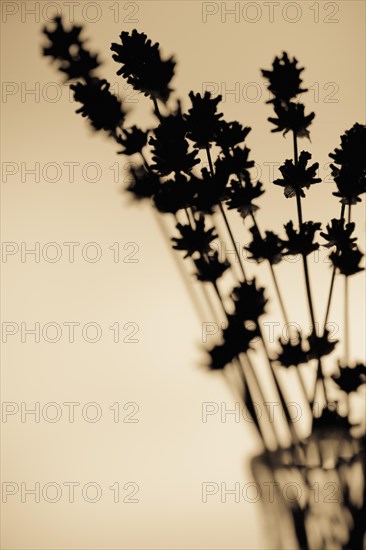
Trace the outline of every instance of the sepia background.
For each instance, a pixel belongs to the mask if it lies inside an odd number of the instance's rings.
[[[250,496],[237,503],[231,494],[222,503],[219,493],[202,502],[202,482],[244,486],[253,481],[249,462],[261,449],[250,422],[220,413],[236,405],[221,376],[206,372],[201,324],[150,206],[133,204],[122,188],[128,184],[127,158],[117,156],[115,144],[94,133],[78,114],[67,85],[62,85],[60,74],[41,54],[43,26],[58,8],[70,23],[70,2],[35,2],[2,2],[1,66],[2,70],[2,332],[2,549],[256,549],[279,548],[273,532],[268,533],[260,502]],[[330,174],[328,154],[337,146],[344,130],[365,119],[365,5],[363,1],[312,2],[203,2],[192,0],[119,2],[74,2],[74,22],[83,25],[90,50],[101,53],[103,65],[98,72],[109,80],[126,102],[129,123],[149,127],[154,121],[148,99],[136,94],[117,76],[110,49],[122,30],[138,29],[160,43],[164,57],[174,54],[177,64],[173,87],[186,108],[188,91],[210,89],[223,95],[222,110],[227,118],[252,127],[247,142],[266,193],[260,200],[259,220],[263,228],[279,231],[290,218],[295,219],[295,202],[284,198],[281,188],[272,185],[270,167],[292,157],[292,139],[270,133],[268,95],[259,68],[269,68],[274,56],[285,50],[304,65],[305,105],[317,115],[311,129],[311,143],[304,139],[298,146],[311,151],[323,182],[310,190],[304,204],[304,217],[325,223],[340,213]],[[277,271],[292,321],[309,328],[301,263],[282,262]],[[364,359],[365,292],[362,274],[351,279],[351,358]],[[317,318],[322,322],[331,273],[324,249],[311,259],[310,268]],[[335,338],[343,338],[342,285],[337,280],[330,318]],[[363,251],[365,222],[364,204],[352,209]],[[230,217],[237,239],[244,245],[249,234],[235,213]],[[273,293],[266,266],[257,268],[248,262],[248,268]],[[271,300],[267,321],[281,324],[276,299]],[[203,422],[203,403],[213,403],[215,412]],[[341,344],[326,366],[330,367],[342,354]],[[40,502],[28,492],[39,482]],[[39,342],[26,330],[35,328],[39,322]],[[68,403],[74,403],[74,422],[70,421]],[[69,497],[69,486],[75,482],[74,503]],[[39,407],[39,418],[25,411]],[[73,342],[69,335],[70,323],[75,323]],[[39,247],[39,257],[25,252]],[[276,324],[276,338],[284,327]],[[74,246],[74,262],[68,252]],[[205,322],[213,321],[206,311]]]

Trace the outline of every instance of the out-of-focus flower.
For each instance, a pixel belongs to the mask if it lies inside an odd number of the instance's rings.
[[[186,124],[180,111],[175,114],[163,118],[154,132],[154,137],[150,138],[149,143],[153,149],[153,158],[154,164],[150,167],[155,171],[159,172],[161,176],[167,176],[173,172],[177,174],[181,172],[189,174],[194,166],[200,162],[197,156],[197,151],[189,152],[189,147],[188,142],[185,138],[187,129]]]
[[[203,215],[200,215],[198,219],[195,220],[195,227],[178,223],[176,227],[180,233],[181,237],[176,237],[172,238],[173,244],[174,242],[173,248],[177,250],[185,251],[186,253],[184,257],[193,256],[197,251],[201,255],[209,253],[210,249],[210,244],[218,237],[215,233],[215,228],[205,229],[205,220]]]
[[[251,349],[251,343],[254,338],[258,336],[258,331],[256,327],[250,329],[245,326],[241,319],[234,315],[229,315],[227,328],[223,329],[223,335],[224,343],[215,347],[209,352],[211,359],[209,367],[212,370],[217,370],[222,369],[236,357],[240,355],[240,353],[244,353]]]
[[[316,173],[319,167],[319,163],[315,163],[311,166],[307,166],[308,161],[311,159],[311,154],[302,150],[296,165],[292,160],[286,160],[284,164],[279,169],[282,174],[283,178],[274,180],[274,184],[284,187],[284,194],[286,198],[295,197],[297,192],[298,192],[301,197],[306,197],[303,188],[309,189],[311,185],[321,182],[321,179],[316,177]]]
[[[244,186],[239,180],[235,179],[231,181],[226,194],[227,198],[226,203],[229,209],[236,209],[244,219],[250,214],[254,213],[259,207],[252,202],[255,199],[264,194],[263,185],[259,180],[256,184],[252,183],[248,172],[244,177]]]
[[[117,136],[116,141],[125,148],[121,151],[118,151],[118,155],[119,154],[130,156],[137,153],[141,153],[147,142],[148,131],[144,131],[133,125],[130,129],[122,129],[122,136]]]
[[[214,166],[218,167],[219,166],[221,170],[229,175],[245,176],[249,168],[253,167],[255,163],[252,161],[248,160],[250,150],[246,147],[235,146],[223,156],[219,156]]]
[[[237,317],[243,321],[250,320],[257,322],[259,317],[265,313],[266,305],[268,301],[265,297],[264,293],[265,289],[262,287],[257,287],[255,277],[250,281],[241,282],[239,286],[234,288],[232,295],[233,300]]]
[[[136,168],[133,166],[131,166],[130,171],[132,182],[128,185],[127,190],[130,194],[131,193],[136,200],[151,199],[158,191],[160,184],[160,180],[158,176],[150,171],[147,171],[144,166],[140,166]]]
[[[263,260],[267,260],[273,265],[278,263],[282,260],[284,245],[282,240],[272,231],[265,231],[265,235],[263,238],[259,233],[255,226],[250,229],[252,236],[252,242],[244,248],[250,253],[250,259],[254,259],[257,263],[261,263]]]
[[[294,255],[301,254],[304,256],[308,255],[319,248],[319,244],[314,242],[315,233],[320,230],[322,224],[309,221],[303,223],[298,231],[294,229],[293,222],[291,221],[284,226],[288,239],[283,241],[284,247],[283,255]]]
[[[329,154],[329,155],[333,160],[335,164],[342,165],[348,165],[359,168],[361,170],[366,170],[366,125],[355,123],[351,129],[345,131],[345,132],[341,137],[341,143],[340,148],[336,148],[334,152]]]
[[[229,176],[225,171],[221,171],[219,167],[212,176],[206,168],[201,169],[202,178],[192,176],[191,180],[193,183],[197,192],[194,199],[194,208],[198,211],[209,214],[212,214],[216,206],[225,199],[227,192],[227,185]]]
[[[339,340],[330,340],[330,333],[326,328],[322,336],[318,336],[314,329],[307,339],[309,345],[308,358],[311,359],[317,359],[329,354],[332,353],[336,346]]]
[[[246,137],[251,130],[251,128],[247,127],[243,127],[242,125],[235,121],[229,123],[221,119],[215,131],[214,142],[225,152],[239,144],[245,141]]]
[[[210,92],[206,91],[202,97],[199,93],[195,94],[191,91],[189,95],[191,100],[192,106],[185,118],[186,119],[188,132],[187,137],[194,142],[194,146],[200,149],[205,148],[215,140],[216,131],[217,131],[222,113],[217,113],[217,106],[223,97],[219,96],[212,98]]]
[[[117,128],[121,126],[124,120],[125,116],[120,99],[110,92],[110,84],[104,79],[93,78],[84,84],[78,82],[70,86],[74,93],[74,100],[83,104],[76,112],[89,119],[93,127],[97,130],[104,130],[114,134]]]
[[[93,55],[83,47],[83,42],[80,38],[82,27],[78,26],[72,26],[70,30],[66,30],[63,25],[61,17],[55,17],[53,23],[53,28],[44,27],[43,31],[50,43],[43,48],[43,55],[51,57],[60,62],[59,70],[67,75],[69,80],[79,78],[87,80],[93,76],[93,72],[100,64],[97,58],[97,55]]]
[[[323,441],[327,438],[336,438],[341,440],[350,437],[350,429],[354,426],[349,422],[348,418],[340,415],[337,410],[337,403],[329,404],[328,407],[324,408],[320,417],[315,417],[313,421],[313,430],[315,437],[319,437]]]
[[[339,167],[331,164],[332,174],[338,190],[334,195],[341,198],[341,202],[345,204],[355,204],[361,200],[359,196],[366,192],[366,126],[356,123],[341,136],[341,143],[340,148],[336,148],[334,152],[329,155]]]
[[[329,257],[332,262],[334,267],[338,269],[340,273],[346,276],[350,276],[364,270],[359,264],[363,257],[363,253],[354,244],[353,248],[346,246],[331,253]]]
[[[348,205],[354,205],[361,201],[361,195],[366,192],[366,170],[360,171],[358,168],[351,165],[344,165],[339,168],[333,165],[331,165],[333,179],[337,187],[337,191],[332,193],[333,195],[340,198],[342,203]]]
[[[225,260],[221,262],[217,251],[212,251],[211,253],[194,260],[195,265],[197,270],[196,276],[199,281],[206,282],[216,283],[217,281],[231,265]]]
[[[121,44],[112,43],[111,50],[115,52],[112,58],[123,66],[117,72],[118,75],[122,75],[133,88],[141,92],[145,95],[157,98],[165,102],[168,100],[171,90],[169,87],[170,82],[174,74],[175,61],[172,57],[165,61],[161,59],[159,47],[158,43],[152,44],[151,40],[147,38],[146,34],[141,33],[134,29],[131,33],[124,31],[120,34]]]
[[[301,72],[305,69],[297,67],[298,60],[294,57],[292,61],[288,56],[286,52],[283,52],[282,57],[275,57],[272,67],[272,71],[268,70],[261,70],[262,74],[269,82],[268,89],[272,92],[275,97],[275,99],[267,101],[268,104],[278,100],[288,103],[293,98],[300,94],[308,91],[307,89],[301,88],[302,80],[300,77]]]
[[[327,242],[324,246],[328,248],[334,246],[337,248],[343,248],[345,247],[354,248],[357,238],[351,236],[355,228],[355,223],[349,223],[345,224],[345,218],[337,219],[334,218],[326,227],[326,232],[321,232],[320,236],[324,238]]]
[[[154,203],[159,212],[164,213],[169,213],[176,214],[179,210],[187,208],[191,206],[193,202],[193,198],[196,191],[195,188],[184,174],[176,174],[174,177],[161,184],[154,196]]]
[[[289,131],[293,131],[297,137],[309,137],[310,133],[308,129],[315,116],[313,112],[308,115],[305,115],[305,108],[303,104],[291,102],[287,105],[278,102],[274,102],[274,108],[277,118],[269,117],[268,121],[274,124],[277,128],[272,129],[271,132],[282,132],[285,136]]]
[[[333,380],[344,392],[349,393],[356,392],[360,386],[364,384],[366,380],[365,376],[360,375],[360,367],[365,365],[360,364],[355,367],[341,366],[339,363],[339,370],[338,374],[331,377]]]
[[[297,337],[296,341],[290,340],[286,341],[282,338],[279,338],[279,343],[281,347],[281,350],[278,354],[276,360],[284,367],[288,368],[292,366],[298,366],[307,363],[308,359],[308,352],[303,349],[303,345],[301,336],[301,332],[297,331]]]

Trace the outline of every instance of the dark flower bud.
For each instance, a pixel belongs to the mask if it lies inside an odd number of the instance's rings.
[[[152,44],[151,40],[147,38],[146,34],[140,33],[135,29],[130,33],[123,31],[120,36],[121,44],[112,43],[111,50],[117,52],[111,57],[123,66],[117,71],[117,75],[122,75],[133,88],[141,92],[145,95],[160,99],[165,102],[168,100],[171,91],[169,84],[174,74],[175,61],[172,57],[166,61],[162,61],[160,54],[158,43]]]
[[[177,237],[171,238],[174,244],[173,248],[177,250],[181,250],[186,252],[184,258],[191,256],[197,252],[201,255],[206,254],[210,252],[210,244],[218,237],[215,233],[215,229],[211,228],[207,230],[205,228],[205,220],[203,215],[200,215],[198,219],[195,220],[195,227],[188,225],[183,225],[179,223],[176,226],[182,237]]]
[[[313,430],[315,435],[319,433],[320,439],[324,441],[324,439],[337,437],[336,438],[341,440],[346,437],[349,437],[350,430],[353,426],[349,422],[348,418],[340,415],[337,410],[337,403],[329,404],[328,407],[324,408],[320,417],[315,417],[313,421]]]
[[[43,48],[43,55],[51,57],[60,62],[59,70],[67,75],[67,80],[82,78],[86,80],[92,77],[92,73],[100,64],[97,58],[97,55],[93,55],[83,47],[83,43],[80,37],[82,27],[78,26],[74,26],[68,31],[64,28],[61,17],[55,17],[53,31],[46,27],[42,30],[49,40],[49,44]]]
[[[310,113],[309,115],[305,115],[304,109],[304,105],[300,103],[295,103],[283,104],[279,102],[274,102],[274,108],[277,118],[271,117],[267,119],[277,127],[271,130],[273,132],[282,132],[285,136],[287,132],[292,131],[299,137],[309,137],[310,134],[308,128],[312,122],[315,116],[315,113]]]
[[[331,377],[333,380],[344,392],[349,393],[356,392],[360,386],[364,384],[366,380],[365,375],[360,374],[360,367],[365,367],[364,365],[360,364],[354,367],[342,366],[339,363],[339,370],[338,374]]]
[[[74,100],[83,104],[76,112],[81,113],[83,117],[87,117],[95,129],[109,131],[112,135],[121,126],[124,120],[125,116],[120,99],[110,92],[110,85],[105,79],[101,80],[97,78],[92,78],[85,85],[79,82],[70,86],[74,93]]]
[[[181,171],[189,174],[194,166],[200,162],[197,158],[197,151],[189,152],[189,147],[188,142],[185,138],[186,134],[186,124],[180,111],[175,114],[163,118],[160,124],[154,131],[155,137],[151,137],[149,141],[153,148],[153,161],[156,163],[150,167],[162,176],[166,176],[174,172],[178,175]]]
[[[332,175],[337,187],[337,191],[333,193],[333,195],[340,198],[342,204],[349,205],[357,204],[357,202],[361,202],[360,196],[366,192],[366,170],[361,171],[356,167],[352,165],[344,165],[338,168],[334,165],[331,165]]]
[[[316,231],[319,231],[321,227],[321,223],[315,223],[311,221],[305,222],[302,224],[299,231],[294,229],[292,220],[284,226],[288,239],[283,241],[284,247],[284,255],[294,255],[301,254],[306,256],[319,248],[319,244],[313,242]]]
[[[302,80],[300,77],[301,72],[305,69],[296,67],[298,62],[294,57],[292,61],[288,58],[287,52],[283,52],[282,57],[275,57],[272,67],[272,71],[266,70],[262,70],[262,74],[269,82],[268,89],[275,95],[275,100],[270,100],[266,103],[274,102],[276,100],[287,102],[301,93],[307,92],[309,90],[301,88]]]
[[[220,166],[216,164],[216,169],[213,177],[206,168],[201,169],[202,178],[198,178],[192,175],[191,181],[193,181],[197,192],[194,200],[194,206],[196,210],[208,214],[212,214],[215,208],[221,201],[225,199],[227,190],[226,187],[228,182],[229,176]]]
[[[247,147],[236,146],[222,156],[218,157],[215,166],[219,166],[221,170],[229,175],[245,176],[249,168],[251,168],[255,165],[254,161],[249,161],[248,159],[250,151]]]
[[[244,177],[245,182],[244,185],[238,180],[235,179],[231,181],[226,194],[227,199],[226,203],[229,209],[236,209],[244,219],[250,214],[255,212],[259,208],[252,201],[264,194],[263,185],[259,180],[256,184],[252,183],[248,172]]]
[[[176,174],[173,178],[161,184],[154,196],[154,203],[159,212],[166,213],[176,214],[179,210],[191,207],[196,189],[184,174]]]
[[[366,125],[355,123],[352,128],[346,131],[344,135],[341,136],[341,143],[340,148],[336,148],[334,152],[328,155],[333,159],[334,163],[342,166],[347,165],[352,166],[360,171],[366,171]]]
[[[116,138],[117,142],[125,148],[121,151],[118,151],[118,154],[122,154],[130,156],[137,153],[141,153],[147,142],[148,131],[143,131],[135,126],[133,126],[129,129],[123,129],[122,133],[123,135]]]
[[[243,127],[242,125],[235,121],[228,123],[224,120],[220,120],[215,132],[214,141],[221,149],[225,152],[230,149],[243,142],[251,130],[251,128],[247,127]]]
[[[351,249],[348,245],[343,248],[338,250],[331,253],[329,257],[332,262],[334,267],[338,269],[340,273],[346,276],[350,276],[364,270],[359,264],[363,257],[363,253],[359,250],[357,246],[353,246]]]
[[[160,184],[160,180],[158,176],[150,171],[147,171],[143,165],[137,168],[133,167],[130,168],[130,174],[133,181],[127,186],[127,191],[133,195],[136,200],[151,199],[158,191]]]
[[[254,280],[242,282],[239,286],[234,288],[232,295],[235,307],[236,316],[243,321],[250,320],[257,322],[259,317],[265,313],[266,305],[268,301],[265,297],[264,293],[265,289],[261,287],[257,288],[255,278],[252,279]]]
[[[308,359],[318,359],[333,352],[339,340],[331,340],[329,331],[325,328],[323,336],[318,336],[314,329],[311,334],[307,339],[309,346]]]
[[[297,339],[295,342],[291,340],[286,341],[282,338],[279,338],[279,342],[282,350],[278,354],[276,360],[284,367],[288,368],[292,366],[298,366],[307,363],[308,359],[308,352],[304,350],[301,337],[301,333],[297,331]]]
[[[206,282],[216,283],[217,281],[224,273],[230,266],[229,262],[225,260],[222,263],[219,259],[218,251],[215,251],[194,260],[195,265],[197,270],[196,276],[199,281]]]
[[[351,236],[355,228],[355,223],[351,223],[345,224],[345,218],[337,219],[334,218],[326,227],[326,232],[321,232],[320,236],[324,238],[327,242],[324,246],[328,248],[334,246],[337,248],[354,248],[357,238]]]
[[[250,253],[250,259],[254,259],[257,263],[261,263],[263,260],[267,260],[273,265],[279,263],[282,259],[284,246],[283,242],[276,234],[271,231],[265,231],[265,238],[260,235],[255,227],[250,228],[253,237],[251,243],[244,248]]]
[[[211,359],[209,367],[212,370],[217,370],[222,369],[236,357],[242,353],[246,353],[251,347],[251,343],[254,338],[258,336],[258,332],[257,328],[250,329],[246,328],[243,322],[234,315],[228,315],[228,325],[223,331],[223,335],[224,343],[215,347],[209,352]]]
[[[199,93],[195,94],[191,91],[189,95],[191,100],[192,106],[185,118],[186,119],[188,132],[187,137],[194,142],[195,147],[200,148],[206,148],[209,144],[215,140],[216,133],[222,113],[217,113],[217,106],[223,97],[219,96],[212,98],[210,92],[206,91],[202,97]]]
[[[322,179],[315,177],[319,166],[318,162],[310,166],[306,165],[311,158],[311,154],[302,150],[296,165],[292,160],[286,160],[284,164],[279,169],[282,174],[283,178],[274,180],[274,184],[284,187],[284,194],[287,199],[296,195],[297,191],[301,197],[306,197],[303,188],[309,189],[311,185],[321,182]]]

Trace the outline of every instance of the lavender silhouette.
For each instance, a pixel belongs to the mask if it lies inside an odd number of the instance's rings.
[[[75,111],[87,119],[95,131],[102,131],[119,146],[118,154],[136,157],[140,161],[130,169],[131,181],[126,191],[138,202],[147,201],[158,213],[173,216],[176,234],[169,237],[169,246],[183,256],[189,271],[199,282],[207,306],[215,319],[225,320],[221,342],[207,351],[207,369],[221,372],[235,395],[241,399],[253,421],[253,428],[263,447],[263,453],[252,461],[253,476],[260,481],[271,480],[283,484],[286,479],[297,479],[306,498],[291,498],[290,503],[281,501],[275,511],[273,503],[267,503],[269,515],[278,515],[280,526],[284,510],[290,514],[292,529],[281,547],[321,549],[362,549],[365,536],[365,435],[355,435],[354,430],[360,423],[351,423],[354,397],[366,383],[366,365],[358,361],[351,363],[349,344],[349,278],[364,270],[360,265],[363,255],[358,246],[352,212],[366,190],[366,126],[357,123],[341,136],[341,145],[330,154],[332,174],[336,188],[333,194],[341,203],[339,218],[332,219],[323,230],[320,223],[303,218],[303,201],[314,185],[322,185],[317,175],[319,163],[311,163],[311,153],[299,149],[299,141],[308,137],[315,113],[307,113],[298,96],[306,94],[297,60],[284,53],[274,59],[271,70],[261,70],[273,97],[268,103],[276,115],[268,118],[274,133],[293,134],[293,158],[287,159],[279,169],[281,176],[272,183],[283,188],[285,199],[294,199],[294,219],[285,223],[283,237],[259,227],[257,201],[265,192],[262,182],[254,180],[250,172],[254,165],[246,142],[251,129],[235,121],[225,121],[220,110],[221,96],[212,97],[209,92],[189,94],[190,108],[184,113],[179,100],[172,109],[167,106],[173,91],[171,85],[176,65],[173,57],[162,60],[159,45],[137,30],[121,33],[120,41],[112,44],[113,58],[119,67],[117,73],[151,102],[157,125],[149,130],[125,126],[124,102],[111,92],[109,82],[94,75],[100,64],[97,56],[85,49],[80,27],[65,28],[61,19],[56,17],[53,24],[43,30],[48,40],[42,54],[50,57],[71,84],[75,100],[82,105]],[[288,254],[301,256],[309,319],[312,327],[311,332],[292,330],[289,339],[280,338],[274,350],[270,349],[264,336],[262,320],[269,300],[266,290],[246,274],[243,258],[227,216],[227,210],[237,210],[251,239],[244,248],[258,265],[266,261],[284,323],[289,326],[289,318],[275,268]],[[325,316],[319,333],[308,263],[310,257],[321,246],[328,248],[331,272]],[[337,349],[338,341],[331,339],[327,326],[336,276],[344,278],[344,355],[329,374],[324,370],[323,359]],[[300,435],[287,400],[291,389],[281,372],[295,371],[304,404],[311,419],[306,438]],[[329,482],[329,475],[339,488],[337,501],[314,503],[310,496],[315,480]],[[255,403],[265,403],[268,383],[283,413],[284,423],[273,422],[266,407],[264,417],[258,415]],[[214,247],[215,241],[224,239],[216,216],[221,218],[236,255],[234,264]],[[309,395],[300,364],[314,371],[314,385]],[[224,295],[222,280],[230,272],[235,283],[229,296]],[[266,380],[257,374],[258,351],[265,357]],[[346,403],[346,415],[339,413],[339,403]],[[315,400],[322,402],[322,411],[314,411]]]

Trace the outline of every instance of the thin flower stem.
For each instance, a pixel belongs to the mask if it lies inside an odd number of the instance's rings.
[[[268,260],[269,265],[272,278],[278,299],[280,306],[281,311],[285,325],[288,326],[290,325],[288,317],[282,296],[280,290],[276,275],[272,263]],[[304,381],[299,368],[295,368],[300,385],[306,401],[309,404],[307,393]],[[260,237],[262,237],[256,218],[252,211],[251,216],[256,229]]]
[[[257,326],[262,343],[264,351],[266,355],[268,363],[269,370],[277,391],[279,397],[280,403],[284,413],[288,426],[290,434],[292,441],[295,445],[299,443],[299,439],[295,430],[293,424],[291,417],[288,410],[287,404],[284,397],[276,376],[272,361],[270,357],[266,342],[265,341],[262,330],[260,326],[259,322],[257,322]]]
[[[221,202],[219,202],[219,208],[225,223],[228,232],[235,251],[236,256],[238,260],[244,281],[246,281],[246,276],[245,272],[244,267],[240,253],[229,223],[223,207]],[[212,179],[214,176],[214,169],[211,156],[209,145],[206,146],[206,151],[211,175]]]
[[[349,314],[349,282],[348,277],[349,276],[345,275],[344,292],[344,359],[345,365],[348,365],[350,354],[350,337]],[[348,223],[351,223],[351,204],[349,204],[348,209]]]
[[[160,112],[160,111],[156,97],[153,95],[152,94],[151,98],[153,102],[154,106],[154,110],[155,114],[159,120],[161,122],[163,118]]]
[[[336,271],[336,267],[333,267],[331,281],[327,304],[326,312],[323,327],[323,333],[325,332],[326,326],[328,321],[330,310],[334,286]],[[344,216],[345,210],[345,204],[342,203],[340,217],[341,220]]]
[[[255,384],[259,397],[263,404],[265,403],[265,398],[260,384],[256,375],[256,373],[248,354],[243,352],[244,357],[245,357],[250,374]],[[217,296],[222,308],[226,321],[228,321],[228,318],[225,306],[220,292],[216,283],[212,282],[213,286]],[[267,414],[268,420],[271,426],[276,442],[277,446],[280,447],[280,439],[274,424],[271,420],[269,413],[265,407]],[[238,360],[241,365],[240,357],[238,357]],[[251,394],[249,399],[252,400]]]
[[[307,258],[306,254],[302,254],[305,282],[307,298],[312,328],[315,334],[316,328],[316,322],[311,289],[309,272]],[[313,396],[310,405],[313,406],[315,399],[317,384],[319,378],[322,382],[325,403],[328,404],[327,394],[322,365],[320,356],[317,361],[317,368],[315,386]],[[303,223],[302,208],[300,191],[297,187],[296,192],[296,198],[299,228],[300,231]],[[298,162],[298,156],[297,135],[295,131],[293,131],[294,161],[296,166]]]

